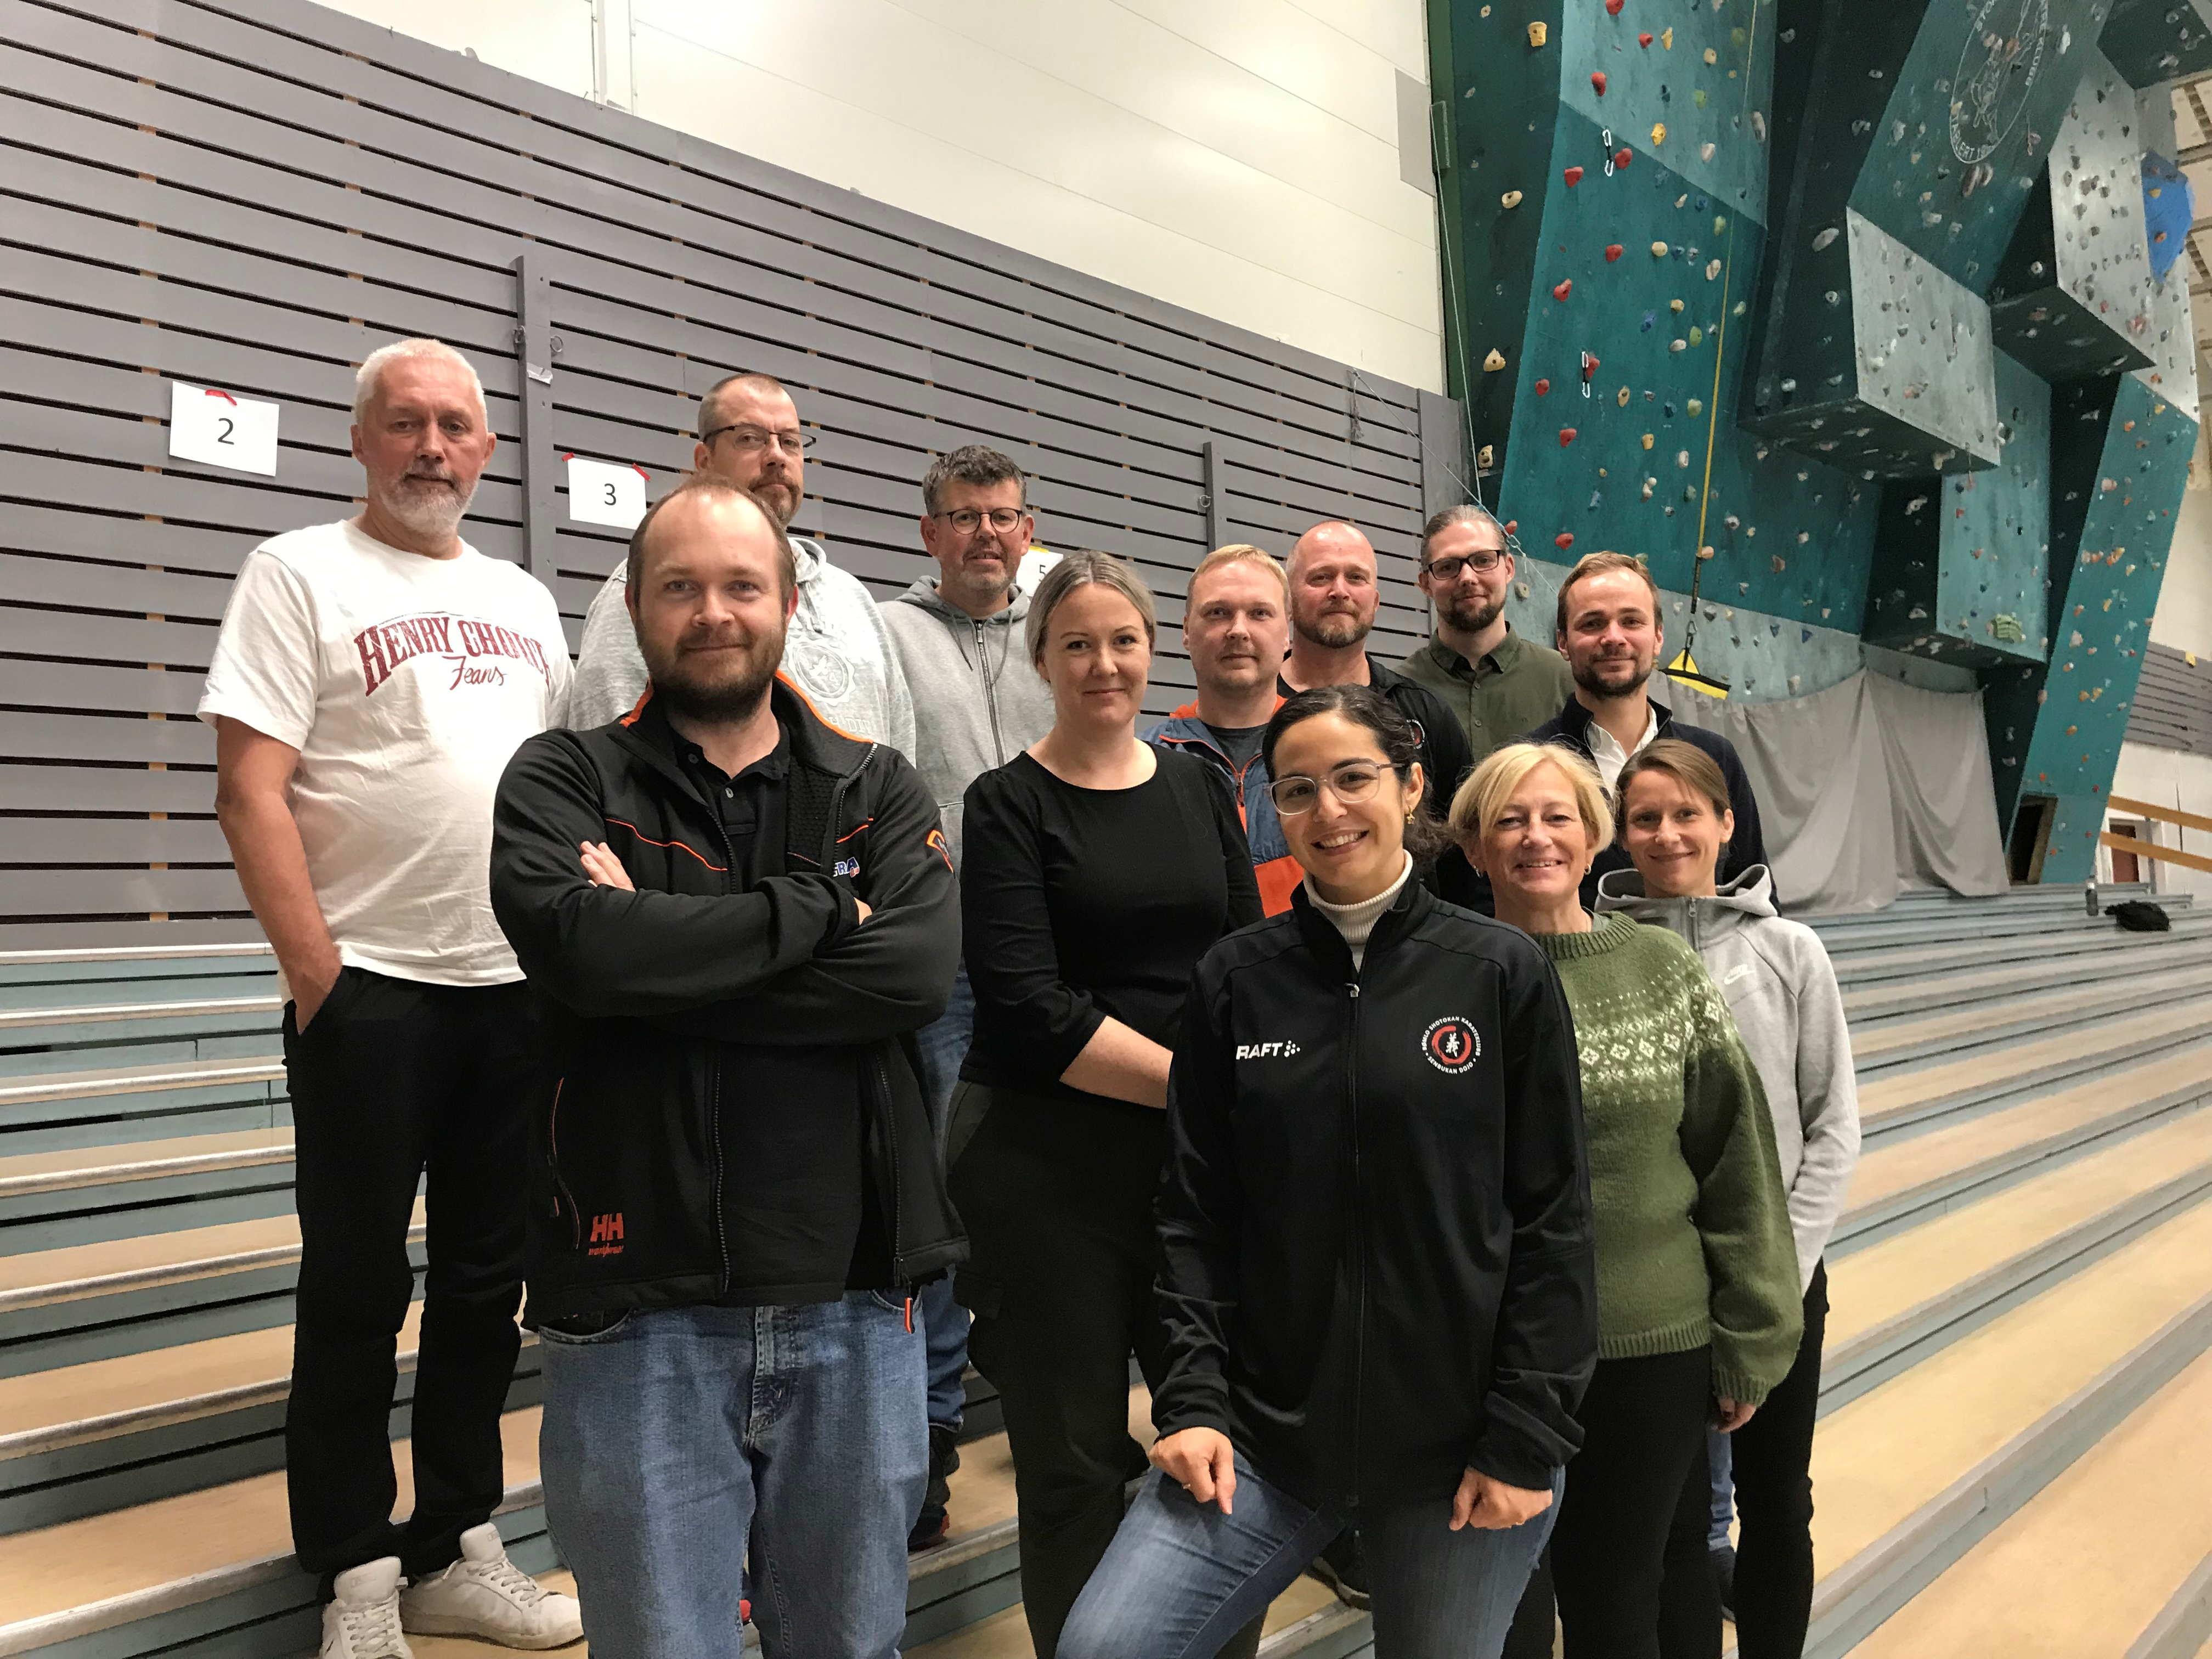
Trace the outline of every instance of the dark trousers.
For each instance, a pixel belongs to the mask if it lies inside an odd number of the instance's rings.
[[[1677,1558],[1693,1547],[1695,1567],[1703,1569],[1706,1555],[1703,1527],[1686,1533],[1676,1517],[1692,1467],[1705,1468],[1705,1437],[1712,1407],[1710,1347],[1686,1352],[1598,1362],[1578,1414],[1585,1443],[1568,1466],[1559,1516],[1546,1556],[1532,1577],[1506,1646],[1505,1659],[1547,1659],[1553,1650],[1553,1606],[1556,1602],[1567,1659],[1660,1659],[1661,1584],[1668,1571],[1685,1570]]]
[[[1152,1291],[1158,1266],[1151,1212],[1164,1149],[1164,1119],[1148,1109],[1074,1103],[963,1083],[953,1103],[951,1192],[970,1235],[972,1258],[958,1273],[957,1292],[975,1315],[968,1347],[973,1364],[999,1389],[1016,1481],[1024,1607],[1036,1659],[1054,1659],[1062,1626],[1123,1521],[1126,1486],[1149,1467],[1144,1447],[1129,1434],[1129,1357],[1133,1352],[1150,1386],[1162,1379],[1164,1338]],[[1258,1621],[1221,1650],[1247,1656],[1257,1649]]]
[[[302,1238],[292,1381],[286,1424],[288,1489],[295,1545],[303,1566],[325,1578],[368,1560],[398,1554],[410,1578],[434,1571],[458,1558],[459,1534],[490,1517],[504,1492],[499,1419],[515,1363],[525,1229],[524,1158],[536,1042],[528,994],[523,984],[462,988],[422,984],[347,967],[304,1034],[288,1005],[283,1028],[296,1139],[296,1199]],[[390,1520],[397,1496],[388,1425],[397,1378],[396,1345],[414,1289],[405,1241],[418,1185],[427,1171],[428,1267],[412,1414],[413,1511],[403,1529]]]
[[[1825,1264],[1817,1265],[1804,1298],[1804,1335],[1791,1370],[1746,1425],[1729,1437],[1739,1520],[1735,1585],[1738,1652],[1741,1659],[1802,1659],[1814,1583],[1809,1463],[1817,1414],[1827,1297]],[[1670,1549],[1662,1626],[1664,1659],[1715,1659],[1721,1650],[1722,1612],[1713,1577],[1701,1559],[1691,1568],[1676,1571],[1676,1553]],[[1707,1534],[1710,1504],[1702,1462],[1689,1480],[1680,1516],[1702,1535]]]

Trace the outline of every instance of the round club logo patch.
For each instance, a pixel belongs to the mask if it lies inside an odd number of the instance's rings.
[[[1480,1037],[1469,1019],[1455,1016],[1438,1019],[1427,1026],[1423,1041],[1424,1054],[1431,1066],[1449,1076],[1465,1073],[1481,1054]]]

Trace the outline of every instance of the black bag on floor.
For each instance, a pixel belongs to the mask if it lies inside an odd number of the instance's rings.
[[[2110,906],[2108,912],[2122,930],[2152,933],[2170,932],[2171,921],[2167,912],[2157,905],[2141,900],[2128,900]]]

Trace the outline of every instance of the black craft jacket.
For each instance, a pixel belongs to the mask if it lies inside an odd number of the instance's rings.
[[[526,973],[545,1026],[547,1066],[532,1132],[530,1319],[732,1299],[791,1304],[841,1296],[844,1276],[808,1284],[761,1284],[743,1241],[770,1237],[810,1200],[770,1167],[730,1168],[722,1155],[761,1102],[805,1103],[823,1115],[860,1110],[864,1157],[856,1175],[872,1183],[895,1288],[936,1276],[966,1255],[966,1243],[945,1189],[911,1034],[942,1013],[960,957],[958,888],[930,793],[896,751],[838,732],[780,678],[770,695],[791,738],[783,872],[735,891],[720,817],[675,761],[622,721],[587,732],[550,731],[522,744],[505,770],[495,802],[490,890],[495,915]],[[623,863],[636,891],[592,886],[578,860],[582,841],[606,842]],[[805,1134],[805,1111],[781,1117]],[[856,897],[874,911],[860,924]]]
[[[1290,912],[1228,937],[1200,961],[1175,1054],[1170,1093],[1170,1161],[1158,1202],[1162,1310],[1169,1327],[1168,1374],[1153,1402],[1159,1432],[1208,1425],[1226,1433],[1268,1480],[1310,1504],[1376,1510],[1450,1495],[1469,1467],[1522,1488],[1544,1488],[1581,1443],[1574,1413],[1597,1358],[1592,1228],[1575,1038],[1568,1007],[1548,959],[1519,931],[1442,902],[1411,881],[1376,927],[1357,973],[1341,934],[1298,890]]]

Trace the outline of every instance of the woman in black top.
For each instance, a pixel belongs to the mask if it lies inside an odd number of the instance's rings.
[[[1134,734],[1156,632],[1152,597],[1124,562],[1098,552],[1066,555],[1041,582],[1027,623],[1029,652],[1055,698],[1054,726],[1031,749],[973,782],[965,794],[963,900],[965,962],[977,1000],[974,1037],[952,1109],[951,1188],[972,1242],[957,1294],[975,1315],[969,1354],[999,1390],[1015,1466],[1024,1607],[1037,1659],[1052,1659],[1064,1617],[1120,1523],[1124,1485],[1145,1468],[1145,1453],[1127,1432],[1127,1358],[1133,1348],[1150,1380],[1159,1380],[1163,1337],[1152,1293],[1155,1259],[1150,1212],[1168,1147],[1164,1116],[1171,1036],[1197,960],[1216,940],[1262,915],[1249,853],[1232,806],[1198,760],[1146,746]]]
[[[1416,857],[1442,844],[1442,827],[1422,811],[1419,745],[1409,723],[1371,689],[1339,685],[1293,696],[1273,718],[1263,750],[1286,841],[1305,874],[1288,911],[1218,945],[1200,963],[1176,1047],[1169,1116],[1172,1159],[1158,1203],[1169,1376],[1155,1390],[1152,1474],[1066,1626],[1060,1659],[1203,1659],[1285,1587],[1345,1524],[1358,1526],[1370,1578],[1376,1652],[1382,1659],[1494,1659],[1550,1527],[1561,1470],[1580,1442],[1573,1413],[1596,1360],[1592,1230],[1572,1022],[1552,964],[1522,933],[1437,901],[1414,876]]]

